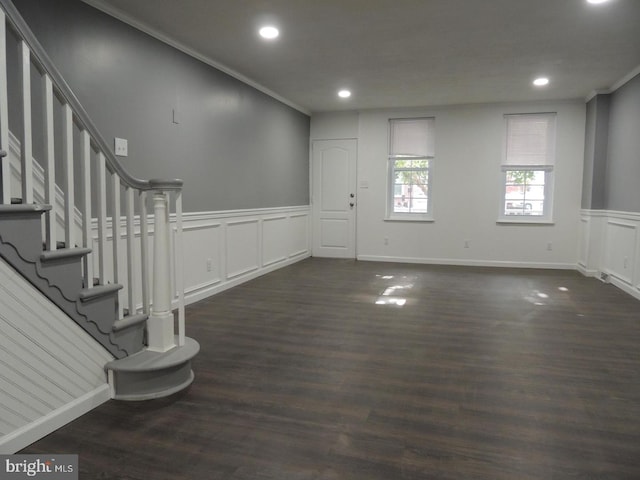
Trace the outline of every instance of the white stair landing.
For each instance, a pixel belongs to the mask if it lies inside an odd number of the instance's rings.
[[[139,401],[165,397],[183,390],[193,382],[194,376],[191,366],[191,360],[199,351],[200,347],[197,341],[186,336],[184,345],[175,347],[165,352],[157,352],[145,350],[121,359],[112,361],[105,365],[112,391],[112,398],[119,400]]]

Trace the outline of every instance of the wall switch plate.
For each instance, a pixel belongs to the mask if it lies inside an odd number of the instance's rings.
[[[114,143],[114,148],[116,157],[117,156],[128,156],[128,143],[127,139],[120,138],[116,137]]]

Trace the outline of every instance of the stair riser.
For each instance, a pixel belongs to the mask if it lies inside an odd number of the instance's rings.
[[[83,287],[82,277],[81,276],[82,260],[79,258],[70,258],[51,261],[44,263],[40,262],[38,269],[39,274],[48,279],[50,284],[58,288],[61,292],[63,296],[69,300],[74,301],[77,299],[78,293]]]
[[[35,262],[39,257],[42,252],[42,243],[41,218],[42,212],[26,212],[22,213],[14,213],[10,215],[0,215],[0,225],[2,225],[0,232],[0,236],[3,242],[14,246],[21,258],[28,261]]]
[[[194,379],[194,375],[191,368],[191,361],[165,370],[156,370],[145,372],[113,372],[113,385],[115,392],[114,398],[122,400],[135,401],[146,400],[165,397],[183,389],[190,385]]]
[[[127,328],[117,332],[111,333],[111,338],[123,349],[129,352],[136,352],[140,350],[140,345],[143,345],[145,340],[146,326],[146,322],[133,326]]]
[[[78,302],[78,311],[96,323],[101,331],[105,333],[111,333],[113,324],[118,315],[117,304],[117,294],[113,292],[113,294],[95,298],[87,301]]]

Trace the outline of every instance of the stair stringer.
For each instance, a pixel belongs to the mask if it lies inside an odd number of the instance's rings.
[[[93,289],[83,290],[81,271],[81,258],[91,250],[80,248],[78,254],[43,262],[43,256],[41,240],[41,213],[51,207],[34,205],[22,205],[1,209],[0,214],[0,255],[42,293],[96,340],[116,358],[123,358],[143,350],[145,322],[141,322],[120,330],[113,329],[118,318],[117,291],[122,288],[119,284],[99,288],[103,290],[99,295],[80,295]]]

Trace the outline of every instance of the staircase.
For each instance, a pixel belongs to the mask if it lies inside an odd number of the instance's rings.
[[[1,173],[0,226],[0,256],[111,354],[114,358],[104,366],[113,399],[142,400],[170,395],[188,386],[194,379],[190,361],[199,351],[198,342],[185,336],[184,294],[182,267],[182,182],[178,180],[140,180],[129,175],[123,168],[10,0],[0,0],[0,151]],[[10,127],[19,133],[19,160],[10,154]],[[9,98],[20,99],[20,113],[9,109]],[[36,109],[33,101],[43,113],[43,121],[33,121],[32,114]],[[149,255],[151,240],[153,247],[153,263],[151,269]],[[151,223],[147,212],[152,201]]]

